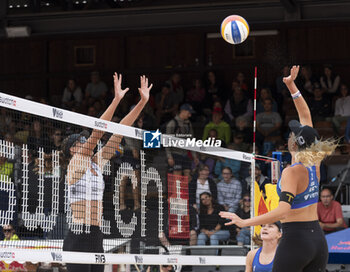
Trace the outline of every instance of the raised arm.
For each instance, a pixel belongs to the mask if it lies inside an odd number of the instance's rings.
[[[139,89],[140,96],[141,98],[137,105],[120,121],[120,124],[131,126],[136,120],[147,103],[149,98],[150,91],[154,84],[148,85],[148,78],[145,76],[141,76],[140,79],[141,83],[141,87]],[[104,160],[108,160],[112,158],[115,152],[123,137],[117,134],[113,134],[110,138],[106,144],[99,152],[102,156]],[[120,84],[118,87],[121,90]]]
[[[283,81],[292,95],[294,103],[298,113],[300,123],[303,125],[307,125],[311,127],[313,127],[311,115],[309,108],[307,104],[294,82],[298,74],[299,70],[299,66],[293,66],[290,71],[290,75],[287,77],[283,77]]]
[[[102,115],[99,119],[109,121],[111,120],[118,105],[120,101],[121,101],[125,94],[129,89],[129,88],[122,90],[121,87],[122,75],[117,76],[119,75],[115,72],[114,76],[115,96],[111,103],[104,113]],[[93,153],[93,151],[96,146],[98,142],[105,132],[97,129],[94,129],[86,142],[80,149],[77,153],[78,154],[84,156],[91,156]]]

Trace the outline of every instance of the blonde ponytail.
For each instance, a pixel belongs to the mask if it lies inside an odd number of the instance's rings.
[[[295,158],[296,162],[299,162],[308,167],[311,166],[316,165],[320,165],[323,159],[330,155],[334,152],[338,145],[339,140],[332,139],[328,139],[326,140],[321,140],[317,141],[307,148],[299,151],[295,154]]]

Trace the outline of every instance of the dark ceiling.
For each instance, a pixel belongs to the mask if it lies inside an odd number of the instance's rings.
[[[328,1],[322,0],[254,0],[219,1],[195,0],[43,0],[1,0],[0,5],[0,16],[2,28],[10,26],[28,26],[31,30],[33,35],[47,35],[77,33],[93,33],[111,31],[118,31],[190,28],[211,27],[217,28],[223,18],[232,14],[238,14],[246,18],[250,24],[259,27],[274,26],[290,22],[349,22],[350,14],[350,1],[344,0],[332,0]]]

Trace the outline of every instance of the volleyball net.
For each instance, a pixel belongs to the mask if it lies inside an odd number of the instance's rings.
[[[250,194],[251,166],[254,160],[252,154],[221,147],[215,139],[196,140],[189,135],[167,135],[157,131],[146,131],[140,128],[126,126],[16,97],[0,92],[2,137],[0,141],[0,223],[4,240],[0,242],[0,259],[9,262],[16,261],[109,264],[123,263],[137,264],[228,265],[244,265],[245,257],[227,257],[221,250],[213,249],[213,256],[203,256],[201,249],[211,250],[210,244],[221,245],[224,253],[227,248],[235,248],[236,227],[225,227],[224,222],[216,216],[205,216],[201,214],[202,197],[210,196],[214,202],[222,201],[218,195],[218,183],[228,171],[240,182],[240,195]],[[218,241],[200,240],[200,226],[214,229],[219,224],[222,235],[217,237]],[[91,146],[90,138],[97,135],[96,145]],[[210,181],[197,186],[197,179]],[[234,203],[236,209],[243,204],[241,200]],[[168,166],[169,157],[173,158],[174,165]],[[191,245],[201,245],[196,252]],[[180,169],[190,170],[178,175]],[[199,193],[209,191],[209,195]],[[85,152],[84,148],[91,149]]]

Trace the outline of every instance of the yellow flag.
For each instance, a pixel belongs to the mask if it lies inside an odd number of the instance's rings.
[[[260,190],[259,186],[257,182],[255,182],[254,188],[255,192],[254,207],[254,216],[258,216],[266,213],[269,211],[266,204],[263,196]],[[260,233],[261,227],[260,225],[254,227],[254,236],[255,234],[259,235]]]
[[[277,193],[277,185],[275,184],[266,184],[265,187],[266,197],[265,201],[268,209],[270,211],[278,207],[279,201],[279,197]]]

